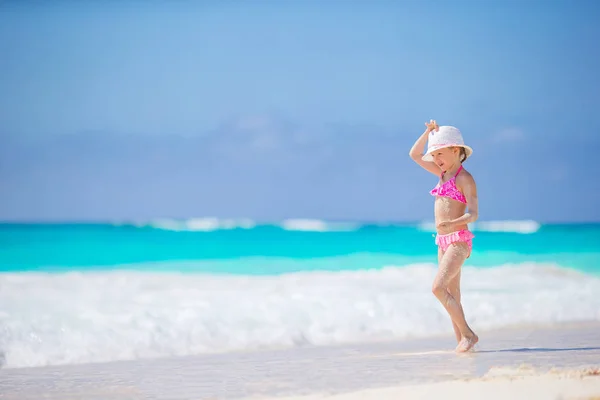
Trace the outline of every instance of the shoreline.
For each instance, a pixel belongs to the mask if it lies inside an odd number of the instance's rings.
[[[266,355],[274,353],[304,351],[316,352],[321,351],[333,351],[338,350],[342,352],[348,349],[366,349],[373,350],[382,347],[388,348],[410,344],[411,346],[429,348],[434,341],[440,340],[443,345],[448,344],[447,348],[433,349],[427,350],[433,352],[437,351],[441,353],[453,352],[456,345],[449,333],[434,333],[427,335],[403,337],[394,339],[384,338],[378,339],[374,338],[367,341],[352,341],[321,345],[310,344],[302,346],[279,346],[275,345],[263,348],[253,348],[180,355],[168,355],[150,356],[138,358],[127,358],[104,361],[78,362],[70,363],[30,366],[8,367],[0,363],[0,371],[51,369],[73,368],[119,364],[144,363],[163,362],[169,360],[177,360],[202,357],[214,358],[223,357],[227,358],[236,356],[245,357],[255,355]],[[600,321],[592,320],[538,323],[518,323],[497,328],[483,328],[476,331],[481,340],[489,335],[496,336],[513,336],[519,339],[525,333],[529,331],[551,331],[556,329],[562,331],[570,331],[582,329],[600,329]],[[476,350],[480,348],[480,342],[475,346]],[[0,348],[0,362],[3,354]],[[462,355],[474,354],[472,351]]]
[[[589,392],[600,397],[600,375],[584,376],[583,368],[600,368],[600,321],[538,327],[505,328],[481,334],[475,353],[457,354],[453,351],[455,344],[451,335],[392,341],[258,351],[210,354],[98,363],[0,369],[0,399],[102,399],[111,400],[151,398],[160,399],[252,399],[311,400],[331,398],[337,400],[404,398],[430,398],[421,396],[428,393],[441,395],[479,392],[487,394],[504,393],[514,399],[513,394],[530,387],[532,391],[549,390],[571,395],[582,381]],[[547,398],[531,396],[527,398]]]

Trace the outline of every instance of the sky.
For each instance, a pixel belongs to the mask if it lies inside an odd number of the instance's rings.
[[[51,2],[0,1],[0,221],[132,220],[205,217],[275,220],[290,218],[377,221],[420,221],[433,219],[433,200],[428,192],[437,180],[410,160],[407,153],[429,119],[458,127],[475,153],[465,164],[477,182],[481,220],[531,219],[543,222],[600,221],[599,137],[600,87],[600,3],[589,1],[351,1],[277,1],[80,2],[59,0]]]

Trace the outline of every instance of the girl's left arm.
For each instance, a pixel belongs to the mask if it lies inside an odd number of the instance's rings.
[[[450,224],[455,225],[461,225],[473,223],[478,219],[478,200],[476,183],[470,174],[463,174],[457,178],[456,183],[462,191],[467,201],[468,210],[464,215],[454,220],[450,221]]]

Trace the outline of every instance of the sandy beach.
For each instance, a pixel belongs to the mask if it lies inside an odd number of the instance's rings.
[[[474,353],[458,355],[453,352],[453,340],[449,336],[390,342],[274,350],[88,364],[29,368],[8,368],[0,371],[0,399],[109,399],[275,399],[295,400],[422,399],[453,398],[520,399],[591,399],[600,396],[600,323],[593,323],[544,327],[523,327],[480,333],[481,341]]]
[[[335,400],[392,399],[477,399],[484,398],[488,400],[503,399],[522,400],[529,399],[552,399],[559,400],[576,399],[595,400],[600,399],[598,370],[567,371],[542,374],[536,374],[533,370],[523,369],[503,371],[508,375],[491,378],[486,377],[479,379],[428,384],[402,386],[390,388],[363,390],[352,393],[335,395],[320,395],[285,397],[278,400],[318,400],[322,399]]]

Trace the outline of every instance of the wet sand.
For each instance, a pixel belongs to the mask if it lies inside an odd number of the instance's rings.
[[[589,399],[600,396],[600,323],[593,323],[547,327],[522,327],[491,332],[478,332],[480,339],[475,352],[459,355],[453,351],[455,344],[451,334],[441,337],[390,342],[321,347],[309,347],[255,352],[206,355],[48,367],[0,369],[0,399],[28,400],[55,399],[117,400],[126,399],[272,399],[276,398],[316,400],[401,399],[475,398],[496,399]]]

